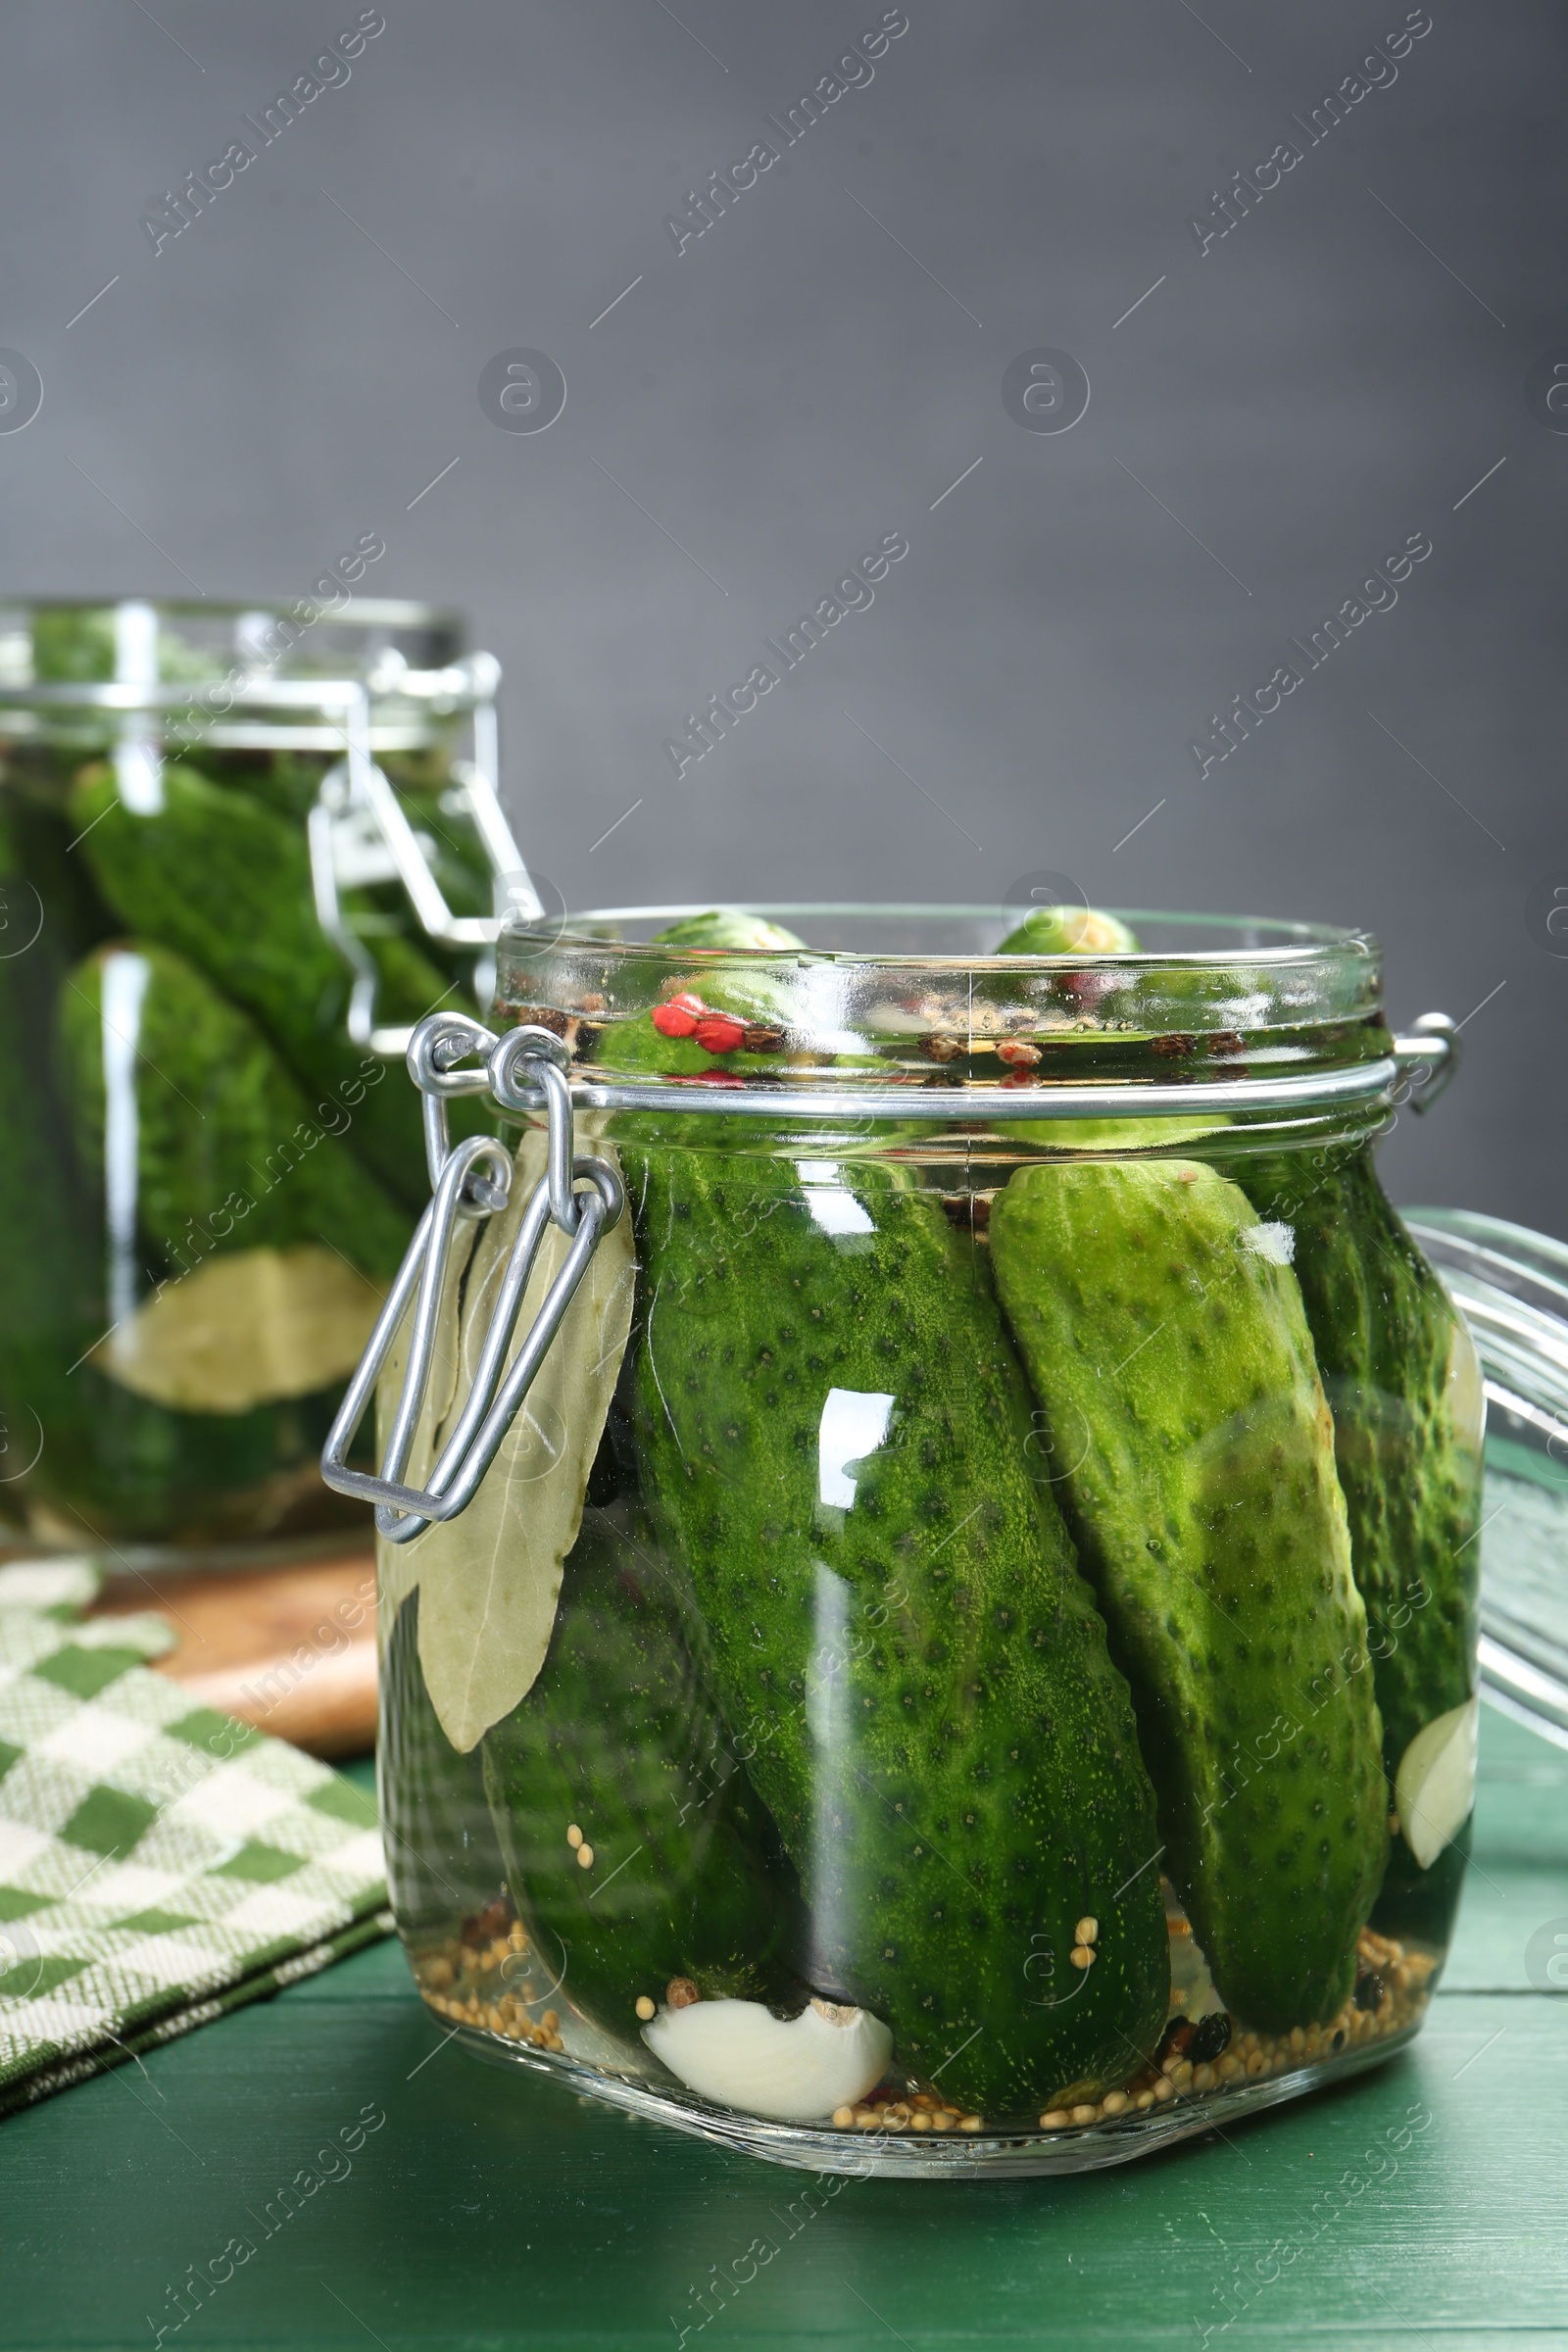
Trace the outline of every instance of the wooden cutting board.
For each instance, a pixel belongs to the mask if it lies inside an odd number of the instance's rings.
[[[92,1614],[121,1615],[153,1609],[167,1616],[178,1637],[177,1646],[153,1663],[202,1701],[322,1757],[367,1753],[374,1745],[377,1718],[374,1553],[359,1550],[333,1558],[260,1570],[119,1574],[106,1582]]]

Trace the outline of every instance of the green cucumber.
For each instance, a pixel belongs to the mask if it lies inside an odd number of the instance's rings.
[[[791,951],[804,949],[806,943],[787,928],[743,909],[725,907],[682,918],[657,934],[652,944],[734,951]]]
[[[428,1192],[418,1097],[352,1044],[344,1027],[351,982],[347,966],[320,929],[314,906],[307,846],[299,827],[242,792],[211,783],[194,769],[172,761],[163,771],[164,806],[158,814],[135,815],[121,803],[112,773],[101,764],[82,770],[71,795],[71,812],[101,892],[129,929],[177,950],[255,1017],[309,1088],[332,1094],[353,1111],[350,1149],[410,1206],[420,1207]],[[399,937],[368,940],[383,982],[378,1011],[383,1020],[416,1019],[453,993],[418,950]]]
[[[413,1223],[355,1159],[338,1134],[323,1129],[311,1103],[259,1029],[181,956],[152,943],[135,941],[99,950],[68,976],[60,1001],[60,1051],[81,1165],[104,1167],[106,1100],[103,982],[110,958],[130,957],[138,964],[139,1015],[125,1045],[134,1050],[137,1160],[136,1217],[143,1234],[180,1267],[189,1252],[321,1241],[373,1280],[396,1274]],[[337,1106],[334,1121],[347,1131],[351,1114]]]
[[[1136,1701],[1143,1749],[1156,1783],[1167,1866],[1226,2004],[1250,2025],[1274,2031],[1332,2017],[1351,1988],[1356,1941],[1378,1888],[1389,1845],[1379,1733],[1328,1414],[1295,1277],[1247,1241],[1256,1219],[1239,1188],[1197,1161],[1037,1164],[1017,1171],[993,1205],[989,1232],[998,1287],[1054,1440],[1071,1516]]]
[[[895,2032],[898,2065],[992,2116],[1124,2081],[1147,2059],[1166,2015],[1170,1956],[1156,1870],[1152,1792],[1140,1760],[1130,1704],[1054,1504],[1031,1476],[1029,1401],[982,1267],[903,1169],[793,1165],[737,1152],[629,1154],[647,1299],[635,1362],[645,1487],[665,1545],[687,1561],[711,1639],[723,1707],[802,1878],[813,1923],[805,1972],[817,1991],[866,2007]],[[1069,1962],[1085,1915],[1099,1921],[1097,1957],[1086,1970]]]
[[[1367,1147],[1336,1150],[1315,1165],[1297,1153],[1239,1161],[1235,1173],[1261,1216],[1288,1224],[1296,1237],[1294,1260],[1334,1422],[1337,1462],[1349,1517],[1352,1566],[1365,1602],[1390,1791],[1408,1744],[1425,1725],[1471,1699],[1476,1690],[1480,1574],[1474,1541],[1481,1510],[1480,1381],[1467,1332],[1384,1193]],[[1396,1846],[1387,1895],[1425,1878],[1401,1837]]]
[[[759,1064],[743,1046],[715,1054],[691,1036],[669,1036],[656,1028],[651,1011],[613,1021],[607,1029],[596,1057],[627,1072],[709,1078],[724,1073],[757,1075]],[[684,976],[678,988],[666,985],[663,996],[692,995],[709,1010],[731,1015],[745,1025],[757,1024],[773,1033],[773,1054],[790,1013],[790,992],[774,973],[738,962]],[[719,950],[791,952],[805,944],[784,928],[740,909],[724,909],[682,919],[657,935],[652,945]]]
[[[117,672],[114,615],[108,609],[46,605],[34,608],[30,618],[34,674],[40,683],[78,683],[111,681]]]
[[[996,953],[1042,956],[1127,953],[1138,953],[1140,944],[1135,934],[1116,917],[1098,909],[1068,905],[1034,907],[1003,941]]]
[[[652,1551],[633,1502],[586,1508],[581,1533],[565,1564],[561,1601],[546,1662],[524,1700],[482,1738],[483,1777],[514,1904],[545,1963],[561,1973],[561,1988],[589,2019],[624,2036],[635,2033],[638,1998],[662,2001],[671,1979],[688,1978],[706,1997],[776,1997],[789,1982],[782,1955],[797,1930],[798,1894],[793,1871],[726,1736],[709,1689],[693,1615],[671,1570]],[[572,1825],[582,1832],[579,1848],[566,1841]]]
[[[7,923],[22,952],[0,956],[0,1098],[9,1113],[0,1160],[0,1425],[3,1508],[26,1523],[37,1541],[79,1544],[99,1533],[120,1541],[199,1543],[268,1529],[284,1518],[324,1437],[331,1413],[301,1404],[222,1420],[172,1414],[128,1392],[86,1360],[110,1320],[104,1298],[104,1215],[101,1159],[77,1165],[68,1080],[52,1050],[66,975],[106,925],[76,859],[67,856],[68,832],[43,796],[19,788],[6,791],[0,818],[0,892]]]

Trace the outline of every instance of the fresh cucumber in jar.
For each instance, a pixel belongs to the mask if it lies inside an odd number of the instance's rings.
[[[388,1281],[400,1263],[414,1223],[346,1149],[353,1113],[333,1104],[329,1128],[256,1025],[179,955],[149,941],[133,941],[99,950],[68,976],[59,1002],[62,1063],[82,1166],[104,1166],[110,1060],[123,1060],[136,1143],[135,1217],[143,1233],[180,1266],[187,1253],[320,1242],[371,1279]]]
[[[1334,1421],[1338,1469],[1349,1515],[1352,1565],[1366,1607],[1390,1798],[1401,1822],[1376,1922],[1392,1932],[1432,1933],[1430,1888],[1441,1875],[1448,1912],[1457,1896],[1457,1864],[1444,1861],[1472,1800],[1480,1573],[1475,1544],[1482,1495],[1482,1384],[1470,1335],[1383,1192],[1370,1152],[1364,1145],[1318,1155],[1279,1154],[1238,1161],[1236,1174],[1261,1216],[1290,1228],[1294,1259]]]
[[[559,1973],[559,1987],[591,2021],[624,2037],[638,2033],[638,2001],[662,2004],[673,1980],[685,1980],[702,1997],[763,1999],[782,1995],[791,1982],[785,1956],[799,1935],[796,1877],[717,1714],[702,1660],[700,1632],[671,1567],[654,1553],[633,1501],[587,1507],[578,1539],[564,1565],[561,1602],[545,1664],[524,1700],[482,1738],[483,1777],[514,1904],[543,1961]]]
[[[1276,2031],[1332,2017],[1351,1989],[1356,1942],[1383,1875],[1388,1839],[1378,1720],[1329,1420],[1296,1279],[1275,1257],[1243,1192],[1201,1162],[1037,1164],[1017,1170],[993,1205],[989,1231],[998,1287],[1048,1425],[1063,1496],[1136,1702],[1141,1740],[1159,1794],[1166,1864],[1226,2004],[1250,2026]]]
[[[812,1921],[805,1972],[817,1993],[861,2005],[893,2030],[896,2065],[992,2116],[1121,2083],[1147,2060],[1165,2019],[1170,1975],[1152,1788],[1140,1758],[1128,1695],[1050,1493],[1035,1483],[1028,1396],[985,1276],[930,1196],[899,1169],[790,1162],[737,1151],[626,1155],[638,1215],[644,1297],[635,1373],[645,1490],[666,1547],[687,1562],[710,1636],[729,1728],[800,1871]]]
[[[1034,906],[1003,940],[995,953],[1002,955],[1057,956],[1138,953],[1141,945],[1136,935],[1119,918],[1096,908],[1067,905]]]
[[[680,918],[657,934],[652,944],[733,952],[791,952],[804,949],[807,943],[786,927],[743,908],[714,908]]]
[[[351,975],[316,918],[306,842],[299,827],[243,793],[212,783],[192,768],[172,761],[162,772],[162,808],[153,814],[135,814],[121,803],[112,771],[100,764],[82,770],[72,793],[71,811],[100,890],[129,930],[177,950],[257,1019],[305,1084],[353,1109],[350,1147],[369,1169],[412,1208],[421,1206],[428,1192],[418,1099],[386,1065],[352,1045],[345,1028]],[[381,973],[380,1018],[414,1021],[454,994],[417,948],[395,936],[367,941]]]
[[[768,967],[739,960],[742,955],[789,956],[806,945],[793,931],[742,908],[715,908],[678,920],[656,935],[651,946],[721,952],[737,959],[695,967],[678,982],[666,981],[659,1006],[606,1021],[594,1058],[628,1073],[731,1079],[737,1072],[755,1077],[767,1066],[752,1056],[776,1056],[785,1041],[791,992]]]

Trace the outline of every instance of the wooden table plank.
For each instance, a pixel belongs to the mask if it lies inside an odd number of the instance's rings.
[[[374,1742],[377,1719],[376,1590],[374,1552],[361,1548],[281,1567],[120,1574],[107,1579],[92,1615],[139,1613],[156,1606],[167,1616],[177,1637],[175,1646],[154,1666],[190,1689],[193,1698],[324,1757],[353,1757]]]
[[[1421,2041],[1373,2077],[1124,2170],[1064,2180],[956,2184],[808,2180],[642,2125],[534,2077],[498,2072],[448,2046],[412,1993],[395,1947],[383,1948],[0,2127],[7,2223],[0,2342],[7,2352],[150,2347],[182,2277],[241,2237],[257,2249],[168,2345],[464,2351],[524,2343],[534,2352],[662,2349],[756,2340],[772,2352],[920,2352],[975,2344],[1367,2348],[1441,2344],[1444,2352],[1568,2342],[1568,2001],[1527,1988],[1522,1956],[1533,1931],[1568,1902],[1568,1773],[1524,1734],[1488,1716],[1478,1846],[1496,1894],[1468,1905],[1456,1962],[1489,1984],[1443,1990]],[[335,2174],[286,2217],[285,2188],[301,2173]],[[715,2303],[715,2278],[738,2264],[745,2282]],[[384,2115],[352,2153],[340,2135]]]

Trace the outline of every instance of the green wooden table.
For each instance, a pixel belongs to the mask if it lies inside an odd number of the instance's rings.
[[[1361,2082],[1125,2169],[1068,2180],[949,2185],[849,2180],[824,2197],[799,2177],[656,2130],[523,2074],[503,2074],[442,2043],[390,1943],[0,2126],[0,2347],[129,2348],[224,2346],[577,2348],[756,2341],[869,2352],[964,2344],[1374,2346],[1568,2345],[1568,2000],[1531,1985],[1529,1946],[1555,1920],[1568,1932],[1568,1757],[1487,1712],[1476,1849],[1455,1954],[1424,2035],[1413,2049]],[[176,2333],[171,2290],[238,2237],[257,2249]],[[306,2197],[281,2193],[300,2175],[322,2183]]]

